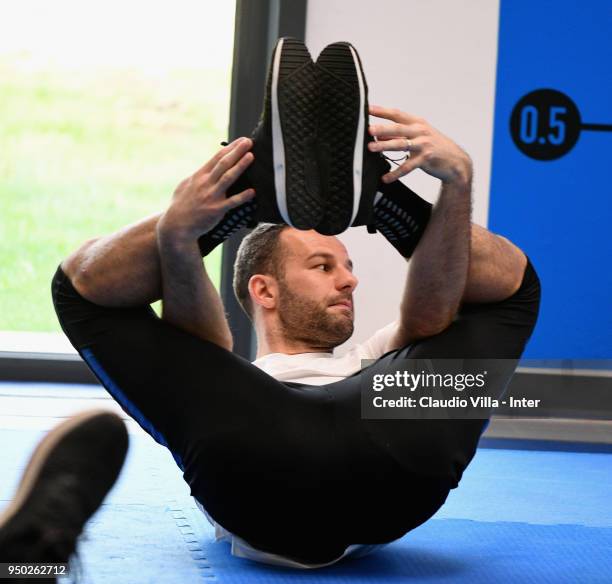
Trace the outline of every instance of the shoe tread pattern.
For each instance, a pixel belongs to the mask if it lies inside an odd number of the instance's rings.
[[[316,230],[325,235],[335,235],[345,230],[349,225],[353,209],[353,157],[359,117],[361,115],[359,90],[357,73],[349,45],[345,43],[334,43],[324,49],[317,60],[317,70],[320,87],[320,95],[318,111],[318,144],[319,166],[321,174],[321,189],[325,202],[325,212]]]
[[[283,46],[278,88],[278,99],[285,154],[287,207],[291,222],[297,229],[312,229],[317,225],[323,212],[323,202],[320,194],[317,168],[310,164],[315,154],[316,134],[316,110],[318,90],[315,68],[305,47],[286,42]]]
[[[213,229],[201,236],[198,240],[200,251],[203,257],[209,254],[212,250],[239,230],[243,228],[250,228],[256,225],[255,218],[257,211],[257,206],[255,202],[251,200],[238,207],[228,211],[222,219]]]
[[[375,228],[398,250],[403,257],[409,258],[412,254],[423,234],[428,223],[431,212],[432,205],[418,196],[400,181],[396,181],[383,187],[382,196],[374,208],[373,213],[373,223]]]

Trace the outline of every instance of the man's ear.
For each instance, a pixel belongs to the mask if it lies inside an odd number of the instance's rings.
[[[261,305],[263,308],[272,309],[276,307],[278,299],[278,288],[276,280],[273,276],[259,274],[255,274],[249,279],[248,288],[253,305]]]

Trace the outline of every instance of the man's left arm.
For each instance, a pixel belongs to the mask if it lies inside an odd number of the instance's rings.
[[[391,182],[419,167],[442,182],[440,194],[422,238],[413,255],[401,304],[399,330],[393,342],[393,348],[404,346],[416,340],[437,334],[449,326],[462,302],[488,302],[501,300],[509,296],[518,288],[526,262],[524,254],[509,241],[471,223],[472,165],[470,158],[461,148],[422,119],[397,110],[371,106],[370,113],[391,120],[396,123],[371,126],[370,131],[379,140],[369,144],[372,151],[408,150],[411,156],[399,167],[383,177],[383,182]]]
[[[458,309],[466,287],[470,258],[471,223],[471,177],[455,181],[443,183],[438,200],[434,206],[430,220],[420,242],[412,256],[400,308],[400,325],[394,345],[403,346],[418,339],[435,335],[445,329],[451,322]]]

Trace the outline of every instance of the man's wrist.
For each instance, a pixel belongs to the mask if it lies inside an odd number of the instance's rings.
[[[157,234],[158,246],[162,249],[170,251],[181,251],[187,249],[196,245],[196,237],[189,231],[180,226],[175,224],[164,214],[157,223]]]
[[[473,174],[473,170],[471,161],[468,156],[467,158],[456,165],[453,169],[450,177],[442,181],[444,184],[453,186],[463,190],[467,190],[471,189]]]

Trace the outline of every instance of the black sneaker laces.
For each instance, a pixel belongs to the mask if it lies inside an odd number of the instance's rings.
[[[410,157],[406,153],[403,158],[395,159],[391,158],[387,155],[383,153],[382,156],[387,160],[397,165],[398,166]]]

